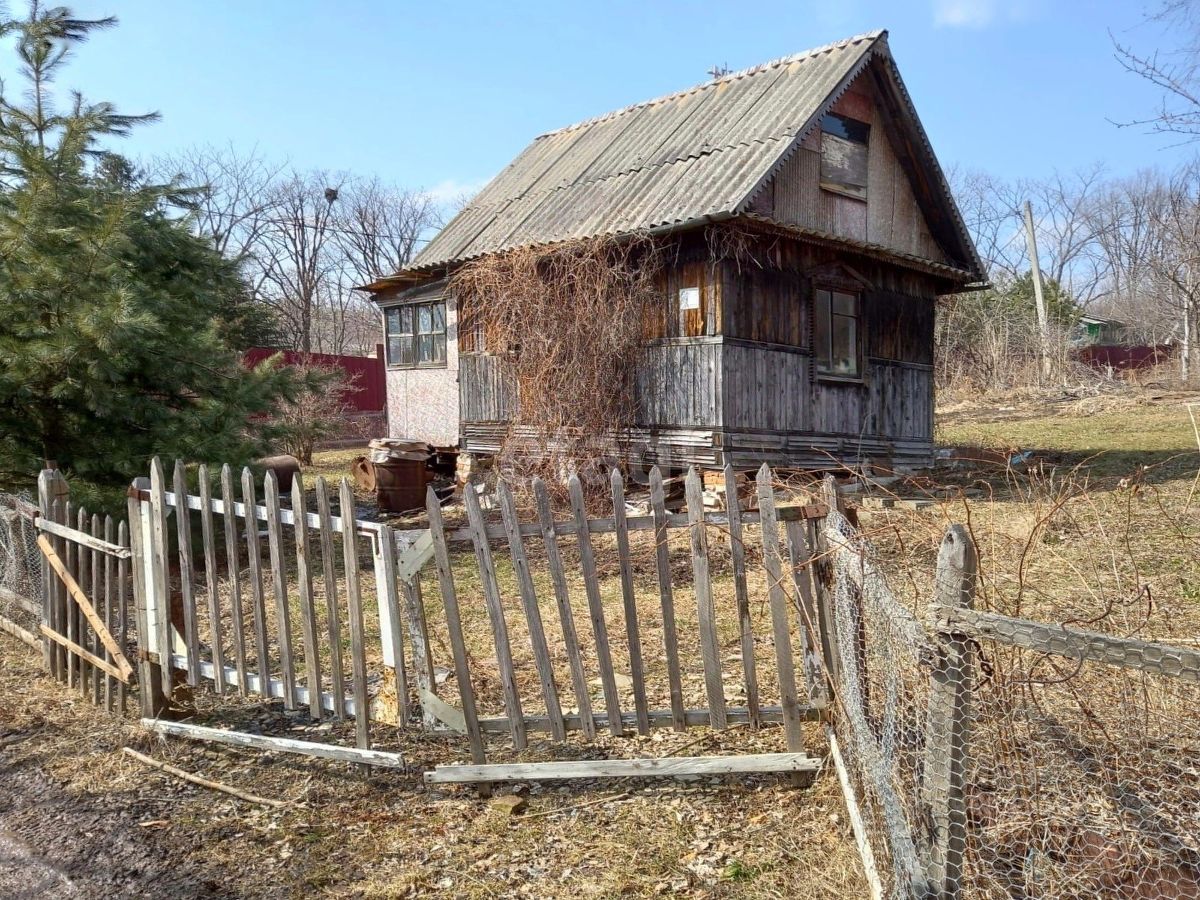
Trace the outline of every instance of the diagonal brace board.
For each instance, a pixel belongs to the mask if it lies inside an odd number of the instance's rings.
[[[127,683],[134,670],[122,651],[120,646],[110,633],[102,618],[96,613],[89,599],[68,570],[48,539],[43,535],[38,535],[37,544],[52,569],[66,587],[71,596],[90,623],[106,649],[113,658],[117,671],[108,673]],[[93,659],[87,660],[95,664]],[[72,652],[79,653],[75,648]]]

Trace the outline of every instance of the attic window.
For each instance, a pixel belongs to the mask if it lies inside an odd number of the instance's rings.
[[[821,121],[821,188],[864,201],[867,197],[868,148],[870,127],[867,123],[832,113],[824,116]]]

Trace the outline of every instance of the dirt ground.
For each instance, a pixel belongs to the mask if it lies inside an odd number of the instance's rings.
[[[113,718],[44,674],[36,653],[0,634],[0,896],[335,897],[604,897],[681,895],[705,897],[859,897],[867,893],[835,777],[823,770],[811,788],[795,789],[782,777],[515,785],[527,808],[512,816],[469,789],[429,789],[419,775],[431,766],[466,759],[462,741],[377,726],[378,746],[404,754],[406,768],[365,772],[349,765],[157,738],[128,719]],[[1148,584],[1157,611],[1194,638],[1200,579],[1191,489],[1200,459],[1186,404],[1198,396],[1143,392],[1119,397],[1073,398],[1009,408],[956,407],[938,416],[940,442],[990,451],[989,459],[1031,449],[1033,463],[1017,472],[994,463],[941,468],[927,486],[933,507],[864,510],[863,522],[901,588],[908,586],[918,607],[946,523],[968,521],[981,549],[986,605],[1003,611],[1030,610],[1065,621],[1103,605],[1142,615],[1129,583]],[[777,728],[718,738],[703,730],[556,748],[534,739],[525,758],[695,755],[740,747],[776,749]],[[314,724],[275,705],[224,702],[220,713],[198,696],[195,722],[324,741],[340,738],[340,724]],[[288,804],[277,810],[196,787],[138,763],[119,752],[127,745],[185,769]],[[322,461],[331,476],[345,461],[339,457]],[[887,490],[912,496],[922,491],[902,484]]]
[[[595,896],[806,897],[861,896],[864,889],[835,778],[824,771],[813,787],[796,789],[783,777],[602,782],[511,786],[528,804],[522,814],[510,815],[468,789],[430,790],[419,773],[435,764],[464,760],[462,742],[374,727],[380,746],[403,753],[406,769],[362,771],[351,765],[161,739],[127,720],[115,719],[41,673],[38,655],[0,635],[0,782],[0,896],[335,897],[540,897]],[[252,731],[329,741],[340,725],[312,725],[279,707],[247,703],[215,720],[202,714],[196,720]],[[281,810],[255,805],[182,782],[122,755],[122,746],[131,746],[186,770],[289,804]],[[694,731],[678,735],[666,731],[641,740],[643,755],[704,752],[717,746],[710,734]],[[632,755],[632,746],[571,747],[568,756]],[[550,744],[532,740],[530,758],[550,758]]]

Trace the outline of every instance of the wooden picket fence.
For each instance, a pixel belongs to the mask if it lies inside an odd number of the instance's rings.
[[[70,500],[68,486],[60,474],[46,470],[39,479],[39,503],[35,526],[39,533],[36,542],[43,559],[40,635],[43,639],[44,661],[49,672],[96,704],[123,715],[134,674],[135,632],[131,622],[129,571],[132,555],[126,523],[90,513]]]
[[[614,470],[609,484],[612,515],[599,518],[587,516],[583,486],[577,475],[569,480],[570,518],[555,520],[547,485],[537,478],[531,485],[537,521],[521,522],[511,488],[501,480],[494,491],[501,521],[488,521],[475,488],[465,490],[466,527],[446,527],[437,498],[430,493],[427,505],[434,557],[445,614],[441,631],[452,650],[464,725],[470,741],[473,766],[440,767],[426,775],[428,781],[479,781],[641,773],[662,768],[643,759],[625,766],[564,764],[486,765],[486,733],[506,731],[518,751],[527,745],[529,730],[546,732],[559,743],[573,730],[592,740],[602,729],[617,737],[632,729],[643,735],[658,727],[684,728],[782,723],[787,753],[672,761],[672,771],[804,771],[815,763],[803,755],[802,722],[818,718],[828,702],[818,624],[818,587],[811,578],[817,524],[825,508],[819,504],[776,506],[773,473],[764,465],[755,482],[756,509],[741,509],[738,478],[731,468],[724,471],[725,511],[705,511],[699,472],[690,469],[685,482],[685,512],[667,512],[663,477],[656,467],[649,472],[650,514],[627,515],[624,477]],[[502,703],[499,715],[480,716],[461,609],[463,600],[451,554],[461,544],[470,544],[494,647]],[[673,535],[686,536],[691,578],[686,586],[695,612],[691,634],[683,634],[670,555]],[[753,544],[759,552],[770,622],[756,634],[748,576],[747,549]],[[710,565],[712,531],[728,543],[733,595],[716,603]],[[605,539],[620,575],[620,609],[605,610],[595,544]],[[654,562],[656,587],[648,600],[636,589],[631,544],[640,538]],[[725,671],[722,618],[734,620],[739,659],[735,672]],[[559,639],[548,641],[537,584],[554,597]],[[698,668],[703,678],[702,704],[689,706],[684,697],[683,673]],[[628,680],[631,704],[621,698],[613,659],[619,650]],[[538,676],[522,690],[513,646]],[[502,558],[513,577],[518,604],[499,587]],[[583,595],[587,628],[579,628],[570,588]],[[593,708],[588,675],[597,675],[602,690],[600,708]],[[729,706],[725,694],[735,679],[746,705]],[[661,632],[661,645],[652,647],[642,636],[649,621]],[[758,643],[769,642],[774,653],[762,671]],[[775,696],[764,697],[763,680],[770,682]],[[669,698],[665,706],[655,707],[650,697]],[[519,641],[509,640],[513,624],[519,625]],[[576,566],[564,562],[567,543]],[[657,672],[657,686],[647,672]]]

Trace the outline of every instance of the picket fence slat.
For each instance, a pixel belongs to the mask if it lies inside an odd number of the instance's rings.
[[[633,584],[629,539],[626,521],[623,474],[615,467],[610,477],[623,603],[638,730],[641,735],[649,734],[650,729],[645,684],[645,678],[636,601]]]
[[[295,529],[298,591],[301,611],[301,624],[305,661],[306,683],[308,689],[310,714],[315,719],[322,718],[320,660],[317,637],[317,623],[312,593],[312,580],[308,526],[298,524]],[[306,506],[306,495],[300,474],[296,473],[293,479],[291,497],[293,510],[304,510]]]
[[[518,522],[515,502],[507,485],[501,481],[497,489],[504,527],[508,535],[509,549],[528,628],[530,641],[554,740],[560,741],[565,739],[560,702],[538,602],[523,542],[518,530]]]
[[[786,742],[789,750],[797,750],[804,747],[795,674],[786,594],[784,589],[777,523],[775,516],[774,489],[770,468],[764,463],[757,473],[757,491],[761,518],[764,566],[768,581],[768,593],[779,685],[784,718]]]
[[[534,478],[533,489],[540,527],[556,602],[565,651],[568,661],[576,703],[585,737],[595,739],[596,731],[585,669],[582,661],[562,556],[555,531],[549,496],[545,483],[541,478]]]
[[[165,480],[161,459],[154,457],[151,462],[151,477],[150,542],[153,595],[158,599],[157,616],[157,642],[159,655],[162,692],[169,700],[173,691],[173,680],[171,660],[172,652],[170,632],[171,624],[169,597],[169,574],[167,570],[167,556],[169,541],[166,519]]]
[[[209,624],[209,647],[215,673],[214,690],[219,696],[225,692],[223,642],[214,527],[212,507],[212,491],[208,466],[200,463],[197,474],[201,501],[200,518],[205,571],[205,587],[207,600]]]
[[[280,516],[280,500],[278,480],[274,471],[267,471],[264,481],[264,500],[267,511],[268,548],[271,565],[271,579],[275,604],[277,642],[281,672],[285,688],[284,706],[287,710],[296,709],[295,672],[293,662],[291,616],[288,594],[288,570],[283,552],[283,540]]]
[[[390,623],[390,647],[393,657],[393,686],[396,694],[397,726],[403,728],[407,720],[407,712],[410,695],[408,675],[405,663],[401,611],[397,589],[394,552],[387,550],[395,545],[391,529],[385,526],[378,538],[382,566],[376,569],[377,578],[383,582],[377,585],[377,591],[382,591]]]
[[[652,517],[655,523],[656,565],[663,621],[664,652],[666,657],[673,728],[677,731],[686,730],[687,725],[682,690],[682,679],[679,660],[677,627],[670,567],[668,532],[668,518],[665,508],[665,491],[660,468],[653,466],[649,475]]]
[[[744,539],[737,478],[732,466],[727,463],[723,472],[726,507],[729,519],[729,542],[734,579],[735,597],[740,636],[743,674],[751,727],[759,728],[758,711],[759,701],[753,629],[746,576]]]
[[[706,692],[710,713],[710,723],[713,728],[726,728],[724,692],[719,642],[716,630],[716,615],[709,573],[707,540],[700,477],[696,467],[691,467],[685,480],[685,494],[689,517],[695,595],[700,633],[700,644]]]
[[[345,694],[341,631],[334,545],[334,528],[327,483],[323,476],[318,476],[315,487],[318,507],[318,526],[321,539],[322,581],[326,606],[326,625],[328,634],[330,655],[330,672],[332,693],[339,697]],[[334,712],[335,719],[344,719],[342,711],[339,707]]]
[[[103,625],[110,633],[108,618],[108,606],[103,593],[104,554],[94,549],[90,549],[91,588],[90,596]],[[109,681],[108,677],[97,670],[92,673],[91,697],[93,705],[99,706],[102,702],[104,685]],[[101,640],[99,632],[92,632],[91,645],[93,651],[111,663],[106,650]],[[91,535],[99,540],[102,536],[102,523],[99,514],[92,514],[90,528]]]
[[[260,543],[257,520],[248,514],[244,519],[244,524],[249,573],[249,581],[252,609],[256,664],[255,668],[259,677],[260,692],[264,697],[263,686],[269,682],[271,669],[267,648],[266,615]],[[242,490],[244,505],[248,511],[256,506],[255,485],[252,471],[247,466],[242,473]]]
[[[426,506],[433,545],[435,566],[437,570],[455,669],[455,674],[473,762],[479,764],[486,762],[486,752],[478,715],[452,569],[444,534],[440,503],[431,485],[427,490]]]
[[[810,702],[823,704],[827,702],[825,677],[818,657],[814,641],[816,634],[816,614],[810,578],[810,567],[813,554],[807,545],[803,523],[789,520],[785,525],[791,571],[797,598],[796,606],[800,615],[798,630],[807,691]]]
[[[370,749],[370,723],[366,662],[365,653],[365,634],[359,577],[357,530],[353,518],[354,501],[352,488],[348,479],[342,478],[339,490],[339,503],[341,515],[347,604],[351,646],[353,689],[356,710],[355,721],[357,746],[363,749]]]
[[[128,557],[123,556],[116,559],[118,635],[119,644],[123,649],[129,647],[129,635],[128,630],[129,618],[127,581],[130,577]],[[117,705],[122,716],[127,713],[127,686],[125,681],[117,681]],[[117,527],[117,543],[123,547],[130,547],[129,524],[123,520]]]
[[[568,484],[570,501],[576,524],[581,567],[595,644],[606,710],[608,714],[610,733],[616,736],[622,735],[624,731],[602,600],[600,595],[593,548],[587,525],[587,517],[581,483],[577,475],[572,475]]]
[[[180,575],[180,597],[182,606],[185,642],[187,650],[187,679],[189,686],[196,688],[199,684],[199,653],[193,580],[193,566],[190,523],[185,500],[188,496],[184,463],[177,459],[174,468],[174,491],[176,499],[176,533],[178,545],[177,549]]]
[[[114,570],[116,560],[108,554],[103,554],[103,618],[109,633],[115,636],[119,633],[114,602],[115,598]],[[110,713],[114,709],[116,681],[107,675],[104,680],[103,693],[103,704]],[[115,538],[115,524],[110,514],[106,515],[100,532],[106,542],[113,543]],[[113,660],[111,653],[105,650],[105,659],[111,664]],[[124,645],[118,637],[123,650]]]
[[[514,745],[519,751],[527,746],[521,702],[516,683],[507,625],[494,572],[493,561],[486,532],[486,526],[474,483],[468,483],[464,490],[464,497],[468,518],[475,535],[473,546],[482,581],[485,602],[491,624],[506,713],[510,721]]]
[[[232,641],[239,694],[248,696],[247,664],[245,634],[245,619],[241,593],[239,544],[236,517],[228,512],[223,512],[224,533],[227,567],[227,578],[230,594],[230,606]],[[227,511],[233,507],[233,484],[231,467],[226,463],[222,467],[220,479],[223,509]]]

